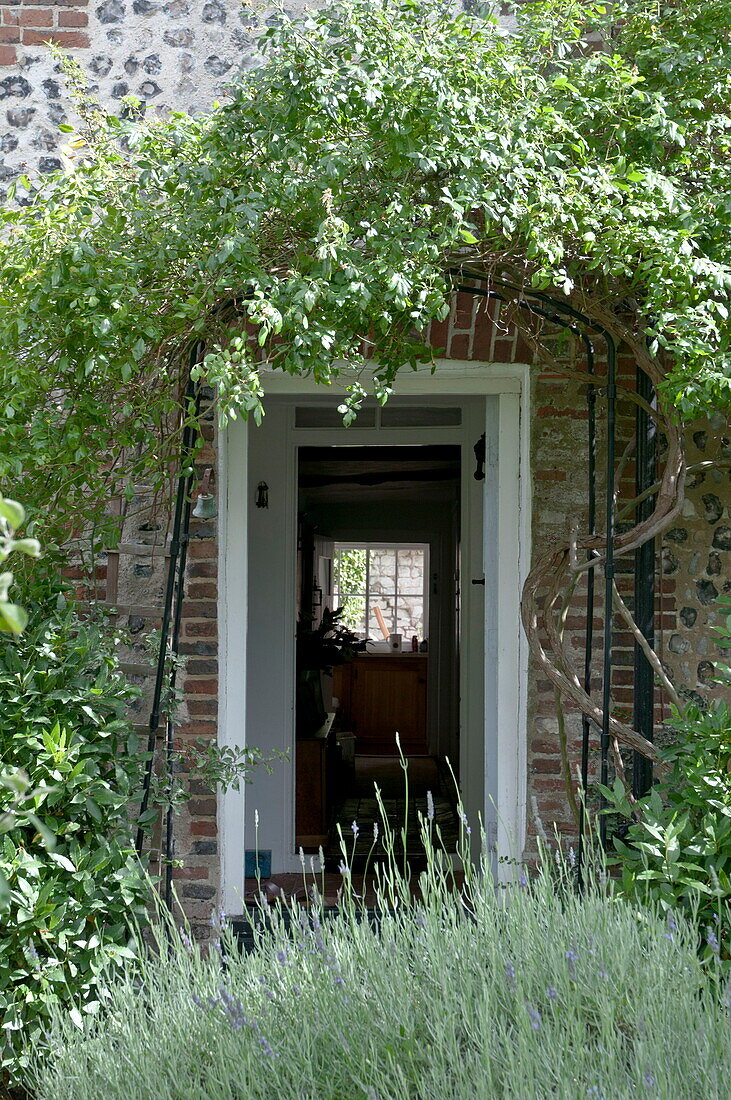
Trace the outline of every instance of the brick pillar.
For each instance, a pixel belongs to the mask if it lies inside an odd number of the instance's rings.
[[[191,517],[185,596],[183,608],[180,652],[185,658],[182,686],[184,694],[184,716],[177,731],[177,742],[183,756],[194,745],[217,740],[218,682],[217,563],[218,559],[217,520],[201,520]],[[209,788],[200,779],[188,777],[190,800],[175,820],[176,857],[183,864],[174,871],[175,887],[194,932],[204,938],[210,931],[210,917],[218,902],[219,876],[219,858],[216,791]],[[213,423],[207,422],[203,427],[207,443],[197,457],[197,478],[199,482],[205,468],[216,466]]]

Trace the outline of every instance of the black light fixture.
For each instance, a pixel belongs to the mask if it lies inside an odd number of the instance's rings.
[[[486,433],[483,434],[474,445],[473,449],[475,457],[476,467],[474,474],[474,479],[480,481],[485,479],[486,447]]]

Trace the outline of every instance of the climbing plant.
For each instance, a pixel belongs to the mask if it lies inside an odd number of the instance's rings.
[[[363,548],[341,548],[336,551],[335,562],[338,598],[344,624],[352,630],[357,630],[363,625],[365,602],[363,595],[366,590],[367,564],[367,550]]]
[[[205,356],[193,373],[214,386],[219,419],[262,414],[267,369],[311,376],[323,384],[346,377],[345,418],[354,417],[365,392],[386,401],[402,371],[432,357],[425,330],[448,313],[455,268],[467,266],[510,286],[506,312],[523,328],[530,322],[516,303],[530,290],[546,291],[576,308],[627,346],[657,385],[669,447],[653,517],[618,542],[626,552],[671,521],[681,504],[683,472],[682,438],[676,419],[731,404],[728,310],[731,285],[731,39],[731,0],[617,0],[548,0],[517,4],[512,23],[500,22],[484,4],[469,12],[426,0],[348,0],[294,19],[270,20],[259,40],[261,63],[235,77],[228,100],[205,115],[144,119],[131,101],[118,119],[88,97],[82,72],[65,64],[79,120],[68,138],[64,171],[41,182],[19,181],[16,207],[2,214],[5,240],[0,260],[0,374],[5,436],[0,475],[46,516],[46,540],[112,543],[119,527],[106,504],[111,496],[131,495],[140,480],[163,495],[182,420],[195,414],[182,402],[190,344],[204,340]],[[535,654],[556,685],[596,719],[598,711],[579,690],[550,615],[578,550],[601,549],[601,538],[577,536],[534,568],[524,597],[524,620]],[[528,331],[539,358],[554,355],[539,330]],[[637,747],[653,750],[617,720],[612,731]]]

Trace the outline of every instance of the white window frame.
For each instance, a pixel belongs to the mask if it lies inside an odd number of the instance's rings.
[[[335,557],[340,548],[347,550],[366,550],[366,570],[365,593],[338,593],[338,601],[341,596],[363,595],[365,600],[365,622],[367,639],[370,614],[370,568],[369,555],[371,550],[393,550],[396,558],[395,588],[393,593],[382,593],[383,596],[393,596],[396,629],[398,633],[398,607],[399,595],[398,572],[398,552],[404,550],[416,550],[424,552],[424,566],[421,596],[423,607],[422,617],[423,623],[423,633],[419,641],[428,638],[429,607],[430,548],[428,543],[418,542],[393,542],[381,540],[367,541],[335,540],[333,566],[335,571]],[[418,593],[404,593],[403,596],[418,596]],[[368,639],[372,642],[382,640],[378,637]]]

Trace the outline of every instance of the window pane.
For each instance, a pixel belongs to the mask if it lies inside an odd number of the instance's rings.
[[[447,426],[460,425],[462,420],[461,409],[457,407],[429,406],[416,407],[412,406],[400,406],[389,403],[381,409],[381,427]]]
[[[369,580],[370,593],[379,594],[383,593],[393,595],[396,589],[396,554],[393,549],[379,548],[370,549]]]
[[[335,605],[343,608],[343,623],[364,638],[377,642],[384,642],[384,634],[402,633],[404,641],[404,649],[408,651],[413,634],[421,641],[427,634],[428,607],[425,601],[425,581],[428,570],[428,551],[426,547],[383,543],[375,545],[336,543],[333,561],[334,573],[333,590]]]
[[[413,635],[416,635],[420,642],[425,636],[424,625],[424,602],[422,597],[400,597],[398,607],[398,631],[404,635],[404,648],[407,649]]]
[[[364,594],[366,586],[366,550],[355,548],[336,548],[334,559],[335,572],[334,581],[334,590],[336,594],[345,593],[355,593]]]
[[[335,602],[342,610],[342,623],[362,637],[366,635],[365,609],[367,604],[365,595],[351,595],[338,596]]]
[[[335,606],[342,608],[342,623],[363,637],[366,635],[366,549],[336,545],[333,562],[334,568],[334,578],[333,593]]]
[[[399,593],[419,595],[423,595],[424,589],[424,551],[419,549],[403,549],[398,551],[398,589]]]
[[[343,415],[338,410],[337,406],[297,406],[295,410],[295,428],[344,428]],[[361,428],[374,427],[376,422],[376,408],[363,408],[359,411],[355,426]]]

